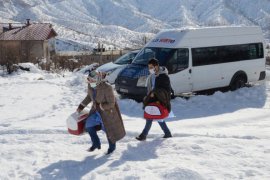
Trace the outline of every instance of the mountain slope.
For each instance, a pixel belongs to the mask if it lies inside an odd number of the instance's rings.
[[[179,28],[187,26],[206,26],[229,25],[258,25],[262,27],[266,39],[270,39],[270,0],[262,0],[254,2],[253,0],[172,0],[165,1],[163,0],[131,0],[127,1],[121,0],[101,0],[97,1],[91,0],[45,0],[41,1],[35,0],[0,0],[0,21],[6,22],[10,20],[20,22],[24,22],[26,18],[41,22],[52,22],[59,35],[59,37],[92,47],[96,47],[97,43],[100,42],[108,46],[124,48],[143,44],[143,36],[150,38],[161,29],[170,28]]]

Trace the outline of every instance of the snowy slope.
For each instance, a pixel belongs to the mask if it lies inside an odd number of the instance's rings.
[[[100,0],[96,1],[92,0],[45,0],[41,1],[35,0],[0,0],[0,21],[5,22],[12,20],[20,22],[24,22],[26,18],[41,22],[51,22],[61,37],[89,47],[96,47],[98,42],[104,43],[107,47],[132,47],[142,45],[144,36],[150,38],[161,29],[168,28],[179,28],[187,26],[200,26],[235,25],[257,25],[261,26],[265,34],[265,38],[270,39],[269,23],[270,17],[270,4],[269,0],[261,0],[257,1],[251,0],[169,0]]]
[[[235,92],[222,93],[218,92],[211,96],[195,96],[188,100],[177,98],[172,101],[172,108],[177,117],[168,122],[174,138],[162,139],[162,132],[157,123],[153,123],[147,142],[137,142],[134,137],[140,133],[144,125],[144,121],[142,117],[142,105],[130,100],[118,100],[127,132],[126,138],[117,143],[117,150],[110,156],[104,155],[108,147],[104,133],[99,132],[102,142],[102,149],[91,153],[85,151],[90,145],[88,134],[78,137],[67,134],[65,120],[77,107],[86,94],[86,83],[83,75],[77,74],[69,74],[61,75],[45,73],[34,69],[34,73],[21,73],[6,77],[0,76],[0,164],[1,168],[0,175],[0,180],[15,179],[42,179],[46,180],[59,179],[67,179],[71,180],[84,179],[177,179],[183,180],[198,179],[270,179],[270,127],[269,122],[270,110],[270,72],[267,70],[267,81],[263,84],[248,88],[244,88]]]

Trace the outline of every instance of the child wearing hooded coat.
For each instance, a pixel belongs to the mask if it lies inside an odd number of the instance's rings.
[[[107,153],[108,154],[112,153],[116,148],[116,142],[124,137],[126,133],[121,115],[113,90],[112,86],[105,81],[106,74],[99,72],[97,75],[98,77],[96,81],[94,78],[88,77],[88,91],[87,95],[83,101],[82,101],[77,109],[78,112],[82,111],[91,101],[93,104],[89,114],[89,116],[96,111],[100,114],[102,122],[102,127],[103,125],[108,140],[109,146]],[[92,145],[88,151],[93,151],[96,149],[100,149],[101,145],[100,140],[97,134],[97,127],[93,126],[93,127],[87,129],[92,141]]]
[[[148,65],[149,70],[150,74],[148,78],[147,85],[147,91],[148,91],[147,95],[144,99],[143,103],[144,107],[148,104],[152,102],[158,101],[163,105],[164,105],[170,113],[171,109],[171,105],[170,103],[171,97],[171,87],[170,80],[169,78],[167,69],[164,67],[160,67],[159,64],[158,60],[153,58],[149,60]],[[151,128],[153,120],[151,119],[146,119],[146,123],[144,128],[142,132],[139,136],[136,137],[137,140],[142,141],[146,140],[147,135]],[[172,137],[171,133],[165,121],[163,120],[159,120],[158,122],[160,126],[164,133],[163,139],[164,138],[168,138]]]

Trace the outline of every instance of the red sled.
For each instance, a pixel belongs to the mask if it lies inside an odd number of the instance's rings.
[[[68,132],[73,135],[81,135],[83,134],[85,130],[84,131],[85,127],[85,122],[88,116],[88,113],[85,112],[79,113],[76,112],[72,114],[68,117],[67,122],[67,124]]]
[[[145,119],[158,120],[163,119],[168,117],[169,115],[168,109],[159,103],[155,102],[154,103],[150,103],[145,107],[144,112],[144,117]]]

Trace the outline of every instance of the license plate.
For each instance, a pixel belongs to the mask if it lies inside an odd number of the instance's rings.
[[[120,88],[120,92],[127,93],[128,93],[128,90],[126,89]]]

